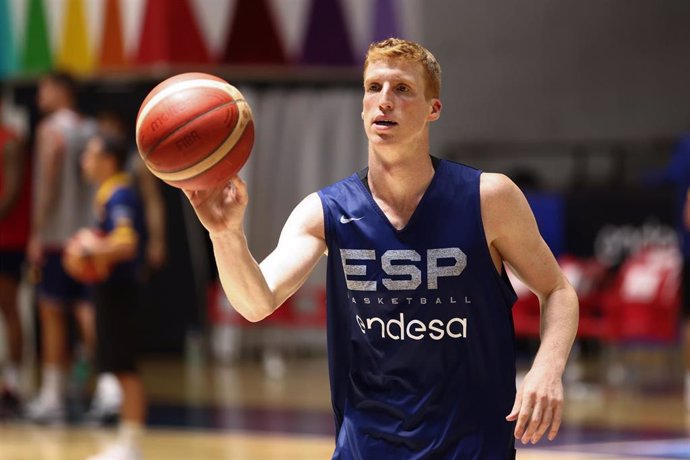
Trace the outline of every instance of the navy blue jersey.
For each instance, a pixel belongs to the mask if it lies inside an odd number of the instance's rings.
[[[124,280],[136,282],[139,278],[143,261],[144,233],[144,221],[143,212],[140,200],[131,183],[130,177],[126,174],[118,174],[107,180],[97,191],[96,202],[97,226],[101,233],[111,238],[121,239],[135,242],[137,246],[137,256],[133,259],[117,263],[108,279],[110,281]]]
[[[458,459],[504,460],[514,458],[514,423],[505,421],[515,398],[515,367],[514,336],[511,309],[516,297],[506,278],[497,272],[490,255],[481,218],[479,188],[481,171],[441,159],[430,184],[405,229],[395,230],[357,174],[318,191],[323,205],[328,257],[328,346],[332,401],[338,434],[333,459],[345,460]]]

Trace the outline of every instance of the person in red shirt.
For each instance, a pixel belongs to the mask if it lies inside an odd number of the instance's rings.
[[[30,187],[28,158],[19,138],[14,132],[0,123],[0,307],[5,323],[8,353],[7,362],[4,364],[0,384],[0,416],[16,415],[19,410],[20,387],[19,382],[19,369],[22,358],[22,348],[23,340],[17,301],[18,288],[24,262],[29,230],[30,202]]]

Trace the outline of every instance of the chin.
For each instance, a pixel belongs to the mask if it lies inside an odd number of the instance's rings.
[[[368,137],[369,141],[373,143],[383,143],[387,144],[391,142],[394,138],[392,134],[372,132],[373,133],[368,133],[367,137]]]

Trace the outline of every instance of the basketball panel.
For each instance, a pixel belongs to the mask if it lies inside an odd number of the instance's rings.
[[[239,116],[237,104],[232,103],[215,109],[201,115],[177,130],[167,137],[146,156],[147,163],[159,172],[171,172],[183,170],[200,162],[212,154],[221,147],[228,137],[232,135],[234,129],[238,129],[237,124]]]
[[[221,107],[234,103],[233,99],[227,92],[220,89],[203,87],[201,88],[187,88],[170,94],[148,109],[140,123],[137,142],[140,153],[145,160],[161,142],[198,118]]]
[[[226,81],[213,75],[199,72],[188,72],[171,77],[161,82],[152,89],[144,100],[141,105],[137,118],[141,115],[142,110],[145,108],[149,101],[159,93],[171,86],[181,82],[185,82],[191,80],[209,80],[226,84]]]
[[[245,128],[244,132],[239,140],[231,150],[225,155],[221,161],[217,163],[212,167],[194,176],[185,179],[173,180],[164,180],[172,186],[190,190],[202,190],[216,187],[225,183],[239,172],[249,158],[254,141],[254,123],[250,121]]]

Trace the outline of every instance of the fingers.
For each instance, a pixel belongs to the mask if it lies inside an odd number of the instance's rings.
[[[245,190],[247,189],[246,182],[238,175],[231,177],[231,180],[238,188],[242,188],[243,191],[247,191]]]
[[[541,399],[539,399],[533,409],[530,415],[529,411],[525,411],[525,418],[527,426],[521,438],[521,442],[524,444],[528,443],[534,434],[538,427],[542,419],[543,413],[543,403]]]
[[[232,176],[228,181],[210,189],[197,190],[185,189],[181,189],[184,194],[194,205],[205,201],[210,197],[222,193],[226,190],[229,189],[239,193],[245,195],[247,190],[245,181],[238,176]]]
[[[530,423],[531,416],[535,409],[534,394],[532,394],[530,398],[528,394],[528,396],[523,402],[520,409],[517,417],[517,421],[516,426],[514,431],[514,435],[516,439],[522,439],[524,445],[526,432]]]
[[[530,440],[532,444],[536,444],[542,437],[551,424],[553,419],[554,410],[551,406],[547,406],[544,412],[540,423],[532,435]]]
[[[546,431],[551,427],[548,436],[549,441],[554,439],[560,427],[562,416],[562,398],[542,396],[538,397],[533,393],[526,397],[520,408],[514,433],[516,439],[520,439],[523,444],[531,443],[535,444],[541,439]],[[507,418],[508,420],[515,419],[514,415],[515,407]]]
[[[549,431],[548,438],[550,441],[555,438],[559,430],[561,424],[562,418],[563,404],[561,400],[556,406],[554,410],[554,414],[553,419],[551,426],[551,430]]]
[[[231,180],[233,187],[235,195],[235,200],[239,203],[245,204],[248,199],[248,195],[246,182],[242,178],[238,176],[234,176]]]

